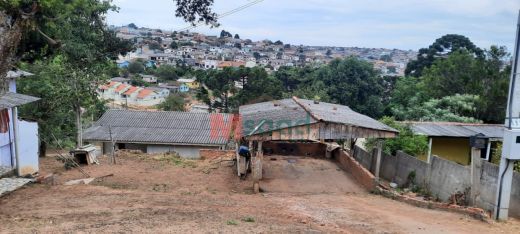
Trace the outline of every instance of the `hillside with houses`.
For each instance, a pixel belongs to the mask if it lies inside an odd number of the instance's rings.
[[[173,65],[186,65],[198,69],[222,69],[226,67],[254,67],[258,66],[264,68],[268,71],[276,71],[285,66],[291,67],[318,66],[326,64],[334,59],[352,56],[369,62],[384,75],[402,76],[407,63],[418,55],[416,51],[408,50],[377,48],[340,47],[296,45],[286,44],[278,40],[274,42],[270,40],[255,41],[241,38],[238,34],[234,35],[224,30],[218,35],[205,35],[201,33],[185,31],[177,32],[158,29],[138,28],[133,23],[128,26],[112,27],[116,32],[118,37],[133,41],[135,50],[119,58],[118,62],[119,66],[127,66],[129,62],[138,59],[146,61],[150,65],[160,66],[164,64]]]

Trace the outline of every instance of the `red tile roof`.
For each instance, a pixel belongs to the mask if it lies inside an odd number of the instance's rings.
[[[151,90],[152,89],[142,89],[139,93],[137,98],[144,98],[148,96],[155,91]]]
[[[128,87],[129,87],[129,85],[123,84],[119,85],[115,90],[115,92],[119,92],[123,90]]]
[[[125,92],[124,91],[124,95],[129,95],[133,93],[139,89],[138,87],[132,86]]]
[[[114,82],[112,81],[108,83],[107,86],[107,87],[111,88],[110,87],[117,85],[115,84],[120,84],[118,82]]]

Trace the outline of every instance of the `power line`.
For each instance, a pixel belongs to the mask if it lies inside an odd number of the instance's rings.
[[[251,2],[243,5],[231,10],[221,14],[217,15],[216,20],[217,18],[217,20],[230,15],[236,13],[245,9],[261,2],[265,0],[255,0]],[[192,29],[204,24],[204,22],[199,22],[199,23],[177,30],[180,31],[184,31]]]

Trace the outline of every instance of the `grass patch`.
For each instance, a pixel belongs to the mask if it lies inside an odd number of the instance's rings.
[[[227,223],[227,225],[238,225],[238,222],[235,220],[228,220]]]
[[[243,217],[242,220],[244,222],[255,222],[255,221],[254,217],[246,216],[247,217]]]

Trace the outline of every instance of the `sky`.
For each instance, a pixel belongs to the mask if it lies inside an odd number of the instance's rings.
[[[258,40],[269,39],[273,41],[280,40],[286,43],[298,45],[331,46],[410,49],[415,50],[429,46],[436,39],[446,34],[460,34],[466,36],[478,46],[482,48],[488,48],[492,45],[502,45],[513,51],[518,15],[520,8],[520,0],[322,0],[264,0],[250,7],[219,19],[220,27],[212,29],[206,26],[200,26],[190,31],[205,33],[209,35],[217,35],[223,29],[246,39]],[[177,30],[185,28],[190,25],[175,17],[175,4],[173,0],[113,0],[114,4],[120,8],[118,13],[112,12],[107,15],[107,24],[119,26],[134,23],[140,27],[160,28],[166,30]],[[213,10],[220,14],[230,11],[253,1],[251,0],[215,0]]]

